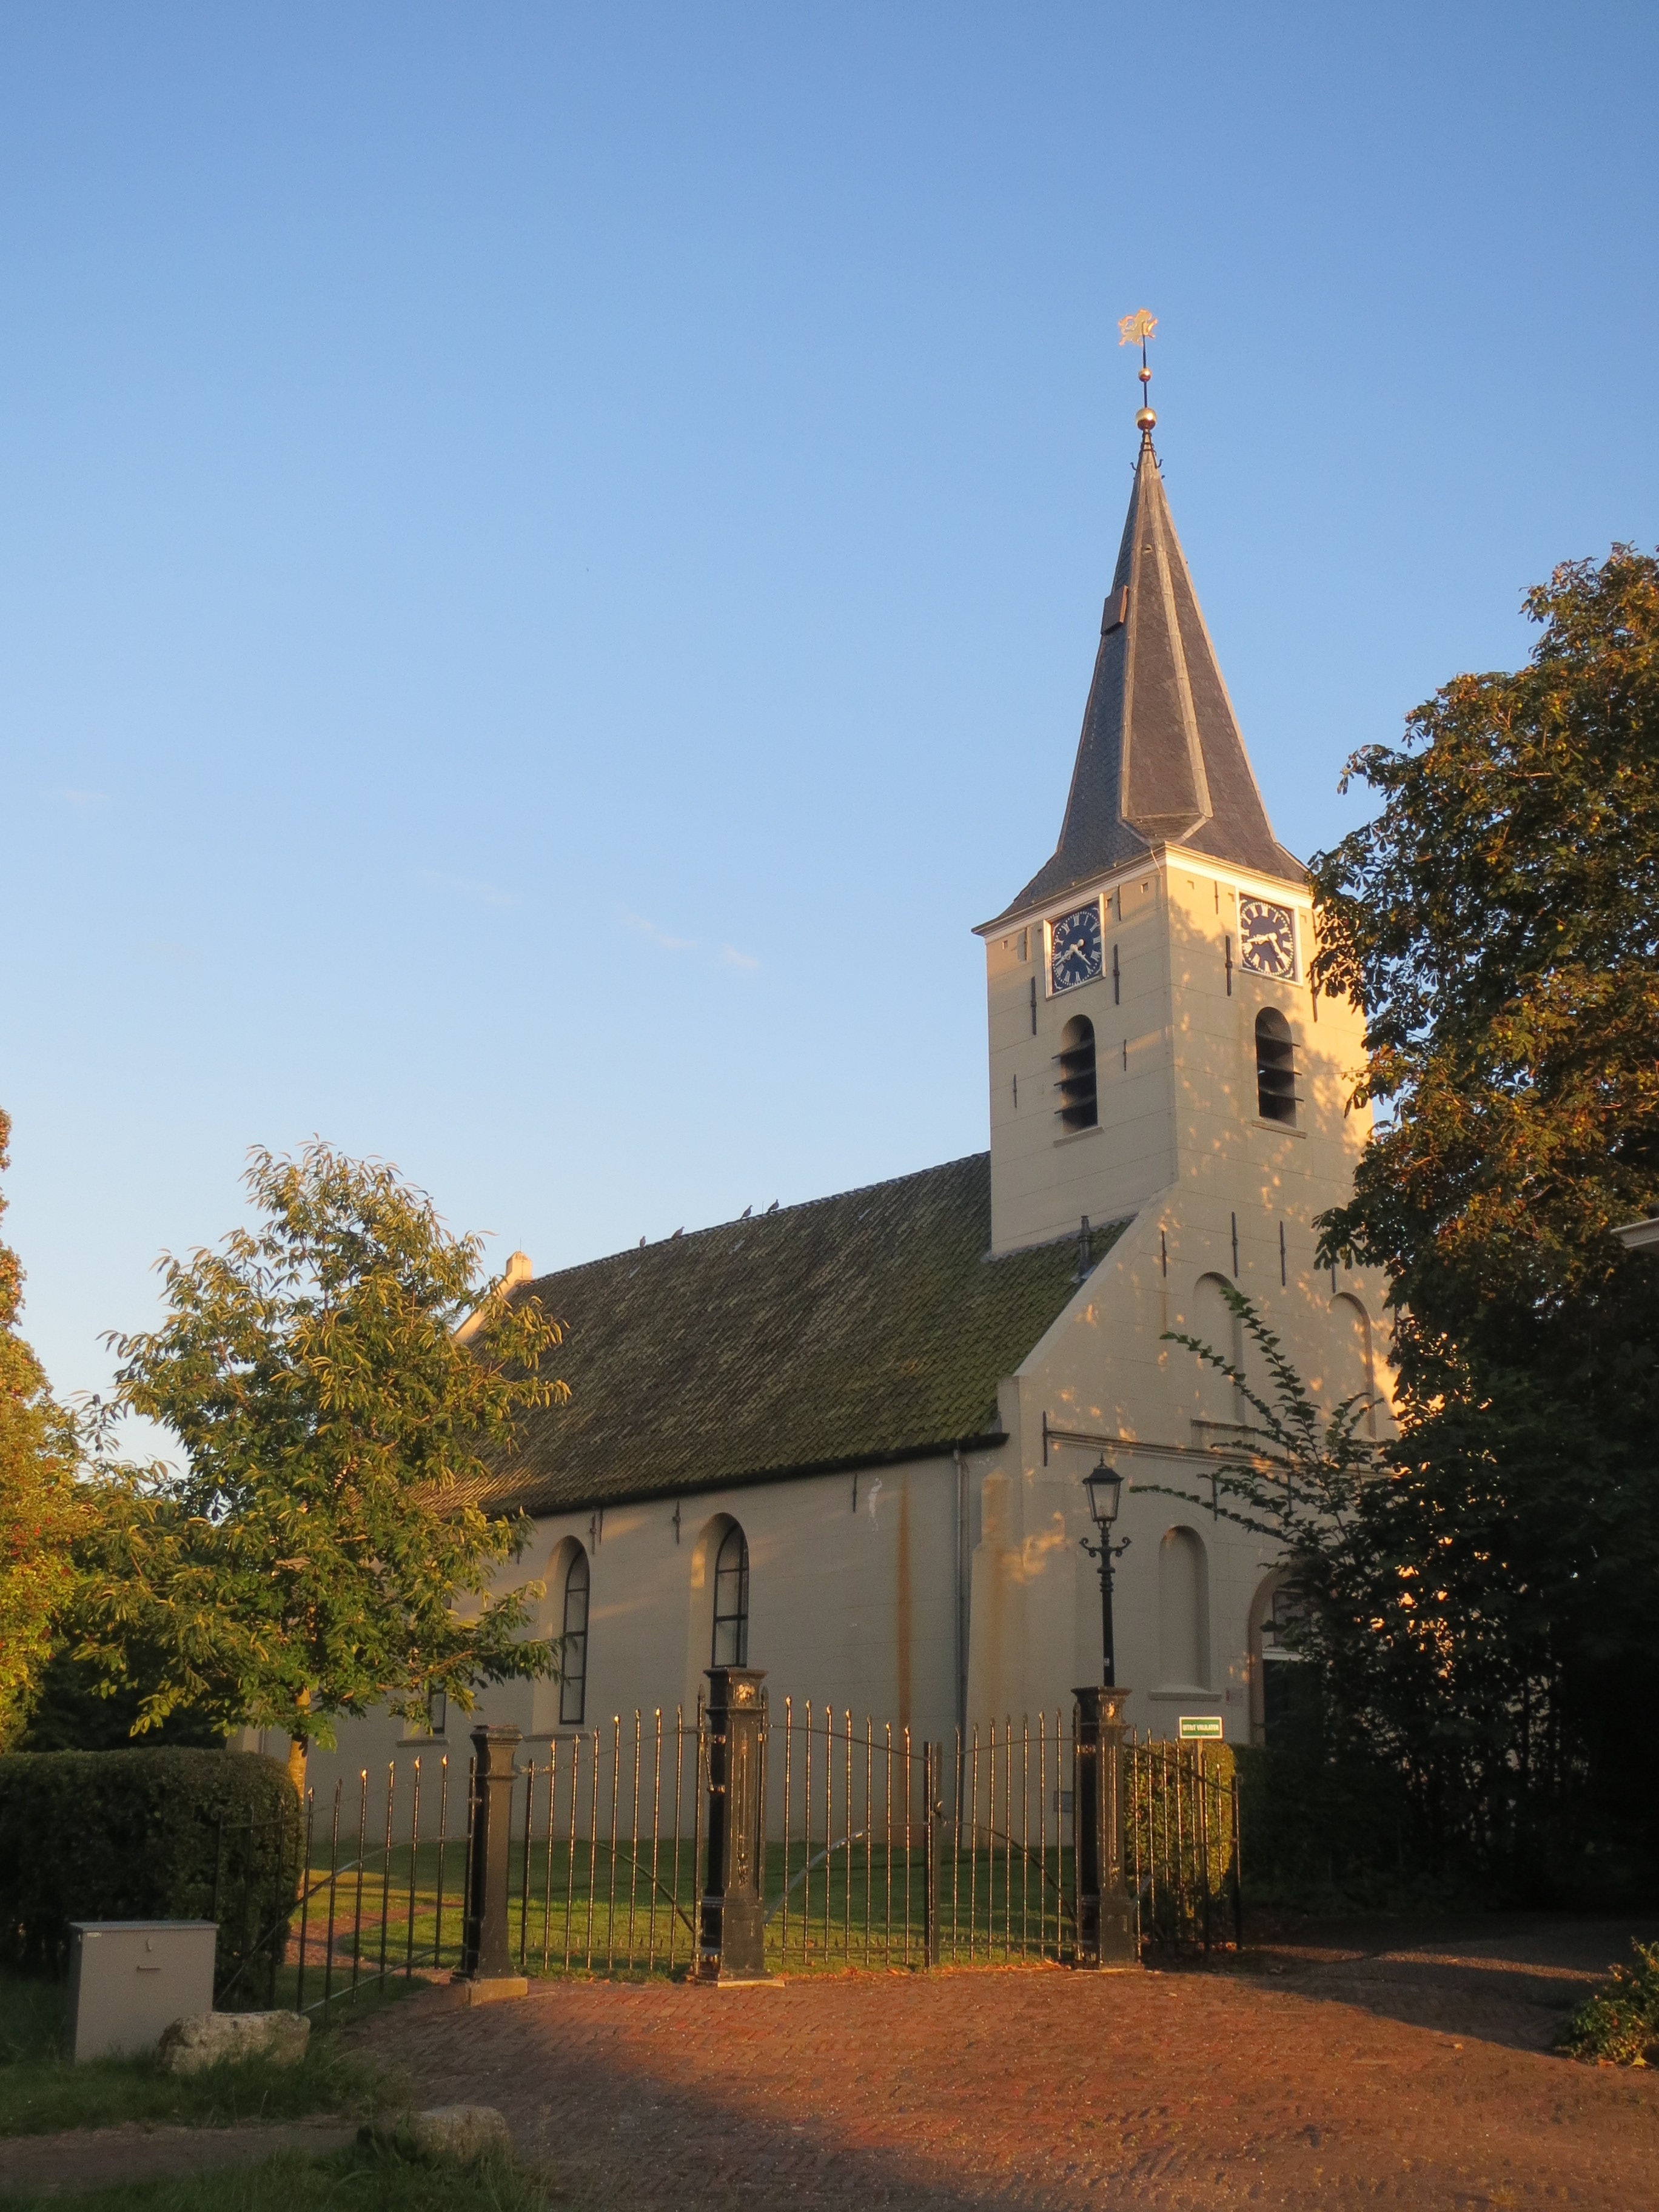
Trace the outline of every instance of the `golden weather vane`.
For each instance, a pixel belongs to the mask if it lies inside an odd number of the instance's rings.
[[[1152,374],[1146,358],[1146,343],[1155,335],[1158,319],[1143,308],[1119,320],[1120,346],[1139,343],[1141,356],[1141,365],[1138,374],[1143,387],[1143,406],[1137,418],[1138,426],[1148,435],[1157,419],[1149,405],[1146,404]]]

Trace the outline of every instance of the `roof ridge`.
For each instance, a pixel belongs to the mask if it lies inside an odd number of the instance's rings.
[[[787,1218],[876,1192],[896,1189],[899,1186],[989,1160],[988,1148],[866,1184],[777,1206],[777,1210],[744,1215],[653,1239],[544,1271],[526,1281],[526,1288],[584,1267],[597,1267],[673,1243],[687,1248],[735,1227],[757,1228],[768,1223],[780,1224]]]

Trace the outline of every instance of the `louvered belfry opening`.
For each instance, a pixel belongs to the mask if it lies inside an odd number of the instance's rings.
[[[1091,1021],[1079,1015],[1068,1021],[1061,1034],[1061,1049],[1056,1056],[1060,1072],[1060,1119],[1067,1133],[1098,1126],[1097,1089],[1095,1035]]]
[[[1290,1027],[1283,1014],[1269,1007],[1258,1015],[1255,1026],[1259,1115],[1262,1119],[1293,1127],[1297,1118],[1293,1042]]]

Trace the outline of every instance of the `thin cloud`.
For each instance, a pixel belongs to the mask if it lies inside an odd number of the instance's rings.
[[[729,945],[722,946],[721,959],[723,964],[744,972],[752,972],[758,969],[762,963],[758,958],[738,951]]]
[[[646,918],[624,910],[622,917],[626,926],[641,934],[660,949],[673,952],[696,949],[696,941],[668,934]]]
[[[422,880],[441,888],[453,891],[491,907],[508,908],[516,906],[520,902],[514,896],[491,884],[442,874],[431,871],[423,871]]]
[[[64,788],[54,794],[70,805],[82,808],[110,804],[110,795],[101,791]]]

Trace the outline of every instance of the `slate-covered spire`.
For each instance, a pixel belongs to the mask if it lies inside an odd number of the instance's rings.
[[[1301,881],[1304,869],[1273,837],[1171,518],[1151,434],[1155,419],[1148,407],[1138,418],[1142,433],[1133,488],[1102,630],[1063,826],[1055,854],[1007,908],[1009,915],[1134,859],[1161,843],[1178,843],[1210,857],[1288,880]]]

